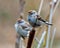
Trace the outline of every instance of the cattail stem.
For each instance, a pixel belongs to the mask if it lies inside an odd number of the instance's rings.
[[[35,33],[35,32],[34,28],[30,33],[27,45],[27,48],[31,48],[34,37]]]

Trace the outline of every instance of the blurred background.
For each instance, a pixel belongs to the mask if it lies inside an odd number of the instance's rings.
[[[14,23],[15,25],[16,20],[19,16],[20,10],[20,4],[19,0],[0,0],[0,48],[14,48],[15,44],[16,36],[16,32],[14,28]],[[60,48],[60,3],[54,15],[53,20],[54,27],[58,28],[57,29],[54,41],[53,46],[55,48]],[[27,12],[32,9],[36,10],[37,11],[38,11],[39,5],[41,0],[25,0],[24,12],[23,10],[24,14],[24,19],[27,20],[26,17],[27,19]],[[48,16],[50,8],[49,4],[50,0],[44,0],[44,2],[41,12],[41,17],[45,19],[46,17],[47,16]],[[39,33],[41,32],[39,31],[38,31]]]

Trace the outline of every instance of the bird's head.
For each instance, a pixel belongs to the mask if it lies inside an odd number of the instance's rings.
[[[25,15],[21,14],[20,14],[19,18],[17,20],[18,23],[21,23],[23,19],[23,16]]]
[[[28,13],[30,15],[36,14],[38,13],[34,10],[29,10]]]

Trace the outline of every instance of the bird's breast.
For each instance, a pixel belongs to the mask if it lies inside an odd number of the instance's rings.
[[[18,24],[15,24],[15,26],[16,32],[18,30],[18,28],[17,30]]]

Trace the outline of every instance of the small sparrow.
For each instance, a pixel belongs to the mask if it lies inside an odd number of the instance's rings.
[[[41,22],[39,21],[41,21],[48,25],[53,25],[49,23],[48,22],[41,18],[35,10],[30,10],[28,13],[28,21],[31,25],[31,26],[35,27],[39,27],[41,24]]]
[[[29,23],[22,19],[24,18],[20,17],[15,24],[15,28],[16,32],[20,35],[20,37],[24,38],[29,36],[29,34],[32,29],[32,28],[29,24]]]

